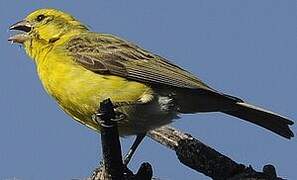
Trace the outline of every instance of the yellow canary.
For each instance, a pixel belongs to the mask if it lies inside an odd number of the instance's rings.
[[[40,9],[31,13],[23,20],[11,26],[9,30],[17,30],[21,32],[10,37],[9,41],[23,44],[25,51],[35,62],[39,77],[45,89],[58,103],[63,110],[77,121],[96,131],[100,131],[98,124],[92,118],[101,101],[110,98],[117,107],[115,111],[125,116],[119,122],[119,131],[121,135],[141,134],[153,129],[169,123],[183,113],[216,112],[221,112],[256,124],[287,138],[293,137],[293,133],[288,126],[294,123],[287,118],[267,110],[249,104],[238,98],[224,94],[208,86],[195,76],[187,71],[170,62],[164,58],[145,50],[141,47],[112,35],[92,32],[83,24],[70,15],[55,9]]]

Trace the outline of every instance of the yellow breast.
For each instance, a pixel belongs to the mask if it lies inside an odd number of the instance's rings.
[[[75,119],[93,129],[98,130],[98,126],[91,118],[101,101],[107,98],[111,98],[113,102],[135,102],[153,92],[149,87],[142,83],[131,81],[121,77],[109,75],[101,75],[87,70],[73,61],[70,56],[63,54],[63,51],[58,49],[53,49],[43,57],[39,57],[40,59],[36,61],[38,74],[43,85],[46,90],[58,103],[63,110]]]

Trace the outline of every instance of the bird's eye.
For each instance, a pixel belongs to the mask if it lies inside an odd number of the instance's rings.
[[[38,15],[36,19],[38,22],[42,21],[45,17],[45,15]]]

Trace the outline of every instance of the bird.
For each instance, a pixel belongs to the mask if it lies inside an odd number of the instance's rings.
[[[288,139],[292,138],[294,135],[289,126],[294,122],[288,118],[273,112],[256,106],[244,101],[240,98],[223,93],[209,86],[196,76],[176,64],[133,43],[111,34],[93,32],[85,25],[71,15],[60,10],[49,8],[35,10],[22,20],[12,25],[9,29],[19,32],[7,38],[9,42],[21,44],[28,55],[35,63],[38,75],[45,90],[56,101],[60,108],[78,122],[100,133],[100,125],[92,117],[98,108],[100,102],[109,97],[115,106],[115,112],[121,116],[117,122],[120,136],[137,135],[134,143],[139,144],[147,132],[172,122],[182,114],[190,114],[210,112],[219,112],[239,118],[262,127]],[[132,149],[127,157],[127,163],[136,149]]]

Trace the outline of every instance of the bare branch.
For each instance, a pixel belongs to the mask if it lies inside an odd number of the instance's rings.
[[[277,178],[275,170],[272,165],[268,165],[264,166],[263,172],[258,172],[253,170],[251,166],[247,167],[245,165],[237,163],[228,157],[219,153],[219,152],[204,144],[190,135],[177,130],[169,126],[165,126],[158,129],[149,132],[148,135],[153,139],[163,145],[175,151],[180,162],[189,167],[201,173],[214,179],[231,179],[235,180],[240,179],[280,179],[282,178]]]
[[[123,165],[121,148],[118,131],[115,113],[114,111],[114,107],[110,99],[106,99],[100,103],[100,107],[94,118],[100,124],[101,136],[101,140],[103,156],[103,164],[93,172],[92,176],[88,179],[93,180],[137,180],[139,179],[148,180],[152,178],[152,166],[148,163],[143,163],[135,176],[128,168]]]

